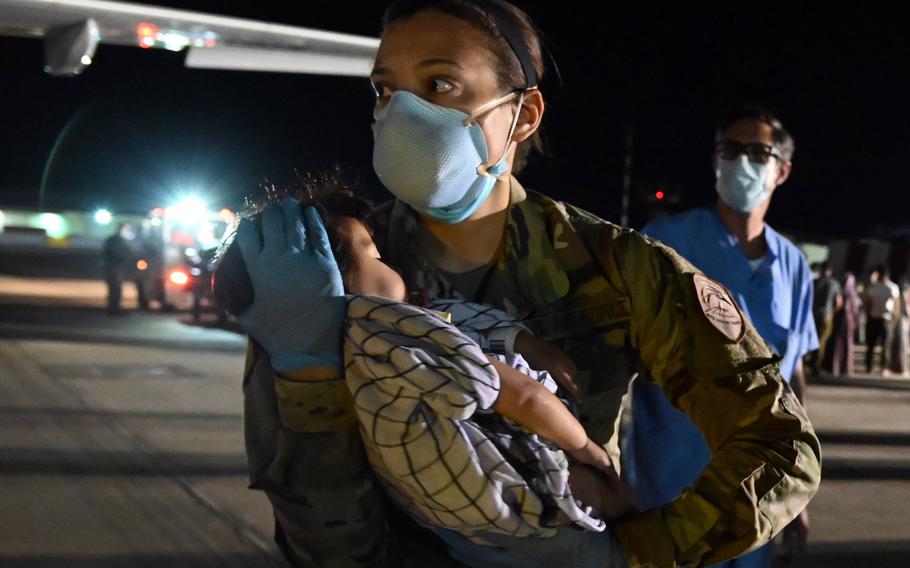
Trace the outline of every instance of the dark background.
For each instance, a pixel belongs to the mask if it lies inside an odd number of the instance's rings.
[[[779,229],[813,238],[862,235],[910,226],[906,180],[910,137],[906,108],[910,95],[909,43],[902,18],[888,10],[828,2],[824,10],[788,4],[738,3],[722,9],[698,11],[654,5],[633,9],[576,2],[519,2],[540,25],[562,74],[562,87],[552,73],[542,86],[549,105],[545,123],[552,159],[535,162],[521,177],[524,184],[614,220],[619,218],[625,131],[634,127],[633,180],[636,195],[649,195],[659,187],[680,198],[674,209],[710,204],[714,199],[711,157],[714,126],[722,110],[743,101],[767,105],[776,110],[797,139],[793,176],[775,195],[768,220]],[[339,163],[360,176],[375,199],[387,197],[370,170],[372,94],[366,79],[183,69],[184,54],[100,45],[93,64],[79,78],[54,78],[44,74],[41,41],[0,37],[0,204],[34,205],[44,175],[47,208],[107,208],[141,213],[193,188],[212,196],[212,206],[235,206],[265,178],[281,183],[290,179],[294,168],[305,171]],[[161,5],[375,36],[385,2],[313,1],[252,4],[234,7],[217,2],[153,2]],[[650,205],[637,199],[632,206],[632,225],[641,225]]]

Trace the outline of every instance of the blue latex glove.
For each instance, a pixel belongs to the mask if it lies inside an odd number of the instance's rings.
[[[261,221],[262,239],[252,221],[244,220],[238,229],[237,241],[253,286],[254,302],[238,319],[244,328],[270,355],[273,368],[278,371],[296,371],[325,366],[339,367],[345,304],[342,276],[332,253],[328,237],[319,215],[313,207],[306,208],[302,218],[299,203],[287,197],[279,205],[271,204],[263,211]]]

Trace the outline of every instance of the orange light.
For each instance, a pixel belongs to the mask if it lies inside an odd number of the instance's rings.
[[[157,35],[158,29],[156,25],[151,23],[144,22],[137,25],[136,31],[137,35],[141,37],[153,37]]]
[[[136,264],[136,268],[140,271],[144,271],[148,269],[148,265],[147,261],[143,259],[139,259]]]
[[[185,272],[177,270],[170,273],[169,279],[172,283],[181,286],[185,285],[190,281],[188,276]]]
[[[234,214],[231,210],[227,208],[223,208],[218,212],[219,219],[227,223],[232,222],[234,218]]]
[[[151,215],[154,217],[163,217],[165,213],[165,209],[158,207],[160,208],[156,208],[151,211]]]
[[[661,200],[663,200],[665,196],[665,193],[662,191],[657,191],[655,194],[656,199]]]

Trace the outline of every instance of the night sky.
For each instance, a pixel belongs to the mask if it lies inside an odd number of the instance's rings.
[[[724,109],[743,101],[764,104],[776,110],[797,140],[793,176],[776,194],[767,220],[779,229],[807,238],[869,235],[876,227],[910,227],[910,200],[907,183],[910,160],[910,44],[904,19],[894,13],[828,3],[825,10],[788,4],[737,3],[717,12],[650,7],[637,10],[576,2],[519,2],[541,26],[562,75],[561,87],[552,72],[542,86],[548,105],[545,127],[552,158],[535,163],[519,177],[526,185],[618,221],[625,129],[634,127],[633,184],[642,195],[658,187],[680,191],[677,209],[709,204],[715,197],[710,160],[715,122]],[[110,208],[141,213],[191,188],[203,191],[218,206],[235,206],[265,178],[281,183],[291,179],[294,167],[304,172],[337,163],[359,176],[375,200],[387,198],[370,169],[372,93],[365,79],[183,69],[184,54],[100,45],[93,64],[78,78],[54,78],[43,74],[41,42],[0,37],[0,205],[34,205],[44,175],[48,208]],[[154,2],[162,5],[376,36],[384,2],[310,1],[227,9],[219,2]],[[647,205],[633,202],[632,226],[640,225],[647,215]]]

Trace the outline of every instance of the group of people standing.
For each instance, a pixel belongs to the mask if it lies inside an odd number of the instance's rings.
[[[909,376],[908,358],[910,354],[910,284],[905,279],[900,286],[892,280],[889,270],[881,264],[872,269],[865,284],[860,284],[852,272],[845,272],[841,280],[836,279],[829,264],[825,262],[819,266],[819,275],[815,282],[815,294],[813,312],[819,332],[820,348],[809,361],[814,374],[822,370],[835,376],[848,375],[856,371],[854,352],[855,343],[865,344],[866,350],[863,368],[868,375],[877,372],[885,376]]]

